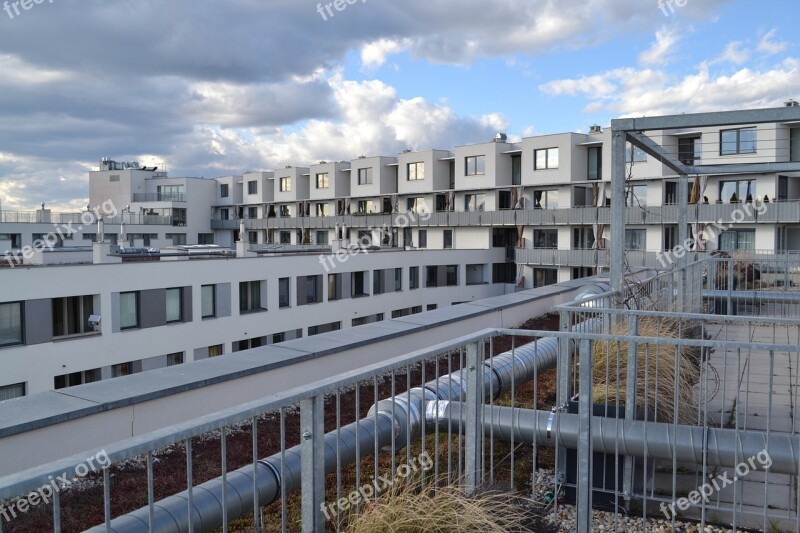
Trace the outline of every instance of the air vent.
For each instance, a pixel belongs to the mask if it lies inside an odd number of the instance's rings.
[[[600,133],[603,131],[601,126],[595,124],[590,127],[589,132],[593,134]]]

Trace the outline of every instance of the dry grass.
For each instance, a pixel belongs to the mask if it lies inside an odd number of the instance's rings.
[[[359,515],[352,515],[348,521],[347,533],[422,533],[426,532],[453,533],[464,531],[490,533],[556,531],[541,519],[542,507],[531,500],[500,491],[484,491],[468,496],[461,487],[453,486],[441,488],[437,491],[426,490],[418,485],[410,484],[392,496],[388,495],[371,504]]]
[[[677,389],[678,422],[688,424],[694,421],[698,406],[693,387],[699,380],[699,352],[696,348],[683,346],[676,350],[673,344],[637,343],[637,403],[640,407],[647,405],[647,419],[672,423],[675,419],[675,397]],[[624,405],[627,382],[628,342],[596,342],[594,346],[593,399],[596,404],[614,404],[619,400],[620,405]],[[682,330],[678,321],[660,318],[641,318],[639,322],[639,335],[643,337],[666,338],[680,338]],[[628,325],[625,321],[612,328],[612,334],[621,335],[628,333]],[[678,361],[676,380],[676,357]]]

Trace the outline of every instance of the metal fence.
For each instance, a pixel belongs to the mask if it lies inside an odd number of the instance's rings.
[[[728,316],[716,307],[717,274],[735,259],[722,258],[629,283],[623,295],[604,293],[558,308],[560,331],[488,329],[391,360],[104,448],[109,465],[81,495],[51,491],[52,504],[31,529],[73,529],[77,518],[73,506],[97,511],[98,531],[212,531],[217,527],[277,531],[339,530],[374,502],[426,487],[433,498],[444,486],[460,485],[467,499],[485,486],[521,494],[538,502],[540,514],[555,521],[573,520],[576,530],[628,529],[632,523],[657,532],[653,516],[676,526],[683,520],[698,520],[701,529],[710,523],[775,530],[800,530],[800,442],[795,411],[800,383],[800,319],[760,315]],[[0,480],[0,502],[38,491],[64,472],[74,472],[87,461],[84,454]],[[724,291],[735,300],[742,292],[728,284]],[[622,310],[607,308],[616,299],[627,302]],[[592,513],[593,507],[609,511],[603,516]]]

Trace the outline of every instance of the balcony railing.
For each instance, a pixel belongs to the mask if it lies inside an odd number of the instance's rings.
[[[186,195],[182,193],[133,193],[133,202],[163,202],[186,203]]]
[[[0,223],[49,224],[71,224],[76,228],[80,226],[86,227],[97,223],[97,217],[93,212],[73,213],[51,213],[39,211],[0,211]],[[129,213],[119,213],[115,216],[104,216],[103,219],[106,224],[117,225],[123,222],[128,225],[172,225],[172,218],[168,216],[150,215],[142,213]]]

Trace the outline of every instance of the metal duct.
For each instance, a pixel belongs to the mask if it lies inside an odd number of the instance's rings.
[[[800,303],[800,295],[796,292],[782,292],[750,291],[736,290],[729,292],[725,290],[705,290],[701,293],[704,299],[725,301],[729,298],[733,301],[743,301],[755,303]]]
[[[680,463],[703,464],[704,442],[706,438],[706,464],[710,467],[733,467],[767,449],[772,462],[770,473],[800,475],[800,437],[786,434],[722,429],[598,417],[592,417],[592,443],[594,452],[653,459],[672,460],[674,455]],[[557,438],[560,446],[577,450],[579,443],[579,415],[560,412],[556,414],[546,411],[493,406],[484,406],[484,431],[507,441],[524,442],[555,446]],[[440,430],[457,430],[466,416],[464,403],[439,401],[426,406],[427,419],[432,428],[438,420]]]

